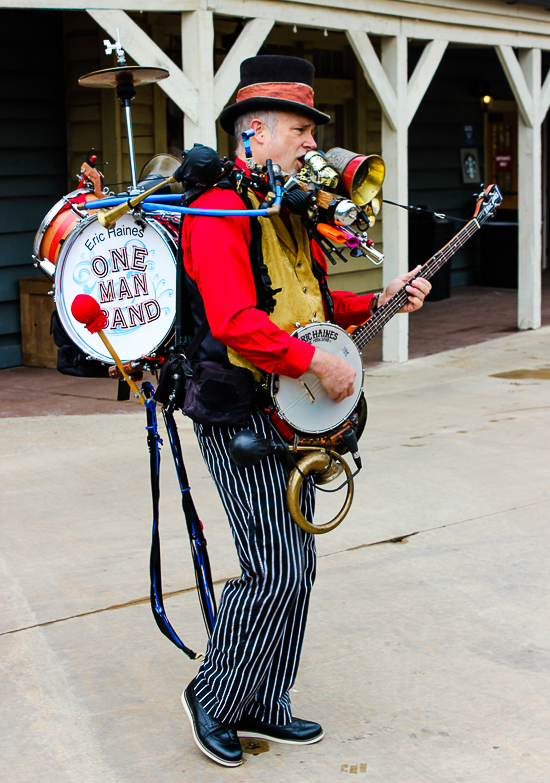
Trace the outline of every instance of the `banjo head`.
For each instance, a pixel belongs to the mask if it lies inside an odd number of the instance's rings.
[[[363,383],[363,367],[360,353],[349,334],[341,327],[328,323],[312,323],[296,330],[292,335],[334,355],[338,355],[345,359],[356,371],[354,394],[337,403],[330,399],[320,381],[313,373],[307,372],[298,379],[274,375],[271,381],[271,394],[278,413],[294,430],[308,434],[318,434],[331,431],[347,420],[357,405],[361,394]]]

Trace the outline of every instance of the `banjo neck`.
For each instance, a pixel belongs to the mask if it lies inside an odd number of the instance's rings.
[[[352,339],[360,351],[406,303],[408,298],[405,285],[381,307],[376,312],[367,322],[354,331]],[[411,279],[406,285],[410,285],[411,281],[419,277],[430,279],[468,240],[481,226],[475,218],[468,222],[464,228],[453,237],[444,247],[431,257]]]
[[[347,421],[359,402],[362,390],[363,365],[360,351],[403,306],[409,300],[406,288],[407,283],[392,296],[371,318],[351,335],[340,327],[329,323],[322,324],[312,323],[299,327],[293,335],[313,345],[317,345],[332,354],[345,357],[356,371],[354,395],[337,403],[329,397],[320,380],[314,374],[307,372],[299,379],[276,375],[271,376],[270,391],[277,413],[290,427],[294,432],[304,435],[330,433]],[[488,218],[492,217],[503,199],[497,185],[491,185],[478,196],[474,217],[453,238],[413,275],[412,280],[419,277],[430,279],[478,229]]]

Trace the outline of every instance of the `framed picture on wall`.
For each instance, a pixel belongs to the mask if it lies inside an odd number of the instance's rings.
[[[463,183],[468,184],[479,184],[481,181],[481,176],[478,153],[477,149],[473,148],[463,148],[460,149]]]

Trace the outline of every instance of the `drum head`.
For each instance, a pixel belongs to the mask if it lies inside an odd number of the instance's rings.
[[[71,304],[77,294],[88,294],[95,298],[109,320],[104,332],[122,361],[132,361],[152,354],[168,339],[175,319],[176,264],[174,243],[164,228],[152,218],[147,218],[144,227],[129,215],[124,215],[106,230],[94,216],[77,227],[67,239],[59,257],[56,273],[55,301],[60,319],[68,335],[87,355],[110,364],[114,361],[97,334],[92,334],[71,315]]]

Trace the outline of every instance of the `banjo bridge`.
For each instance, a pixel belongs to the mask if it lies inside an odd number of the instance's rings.
[[[305,382],[304,382],[300,379],[298,379],[301,385],[304,389],[309,397],[311,402],[314,403],[315,401],[315,397]]]

